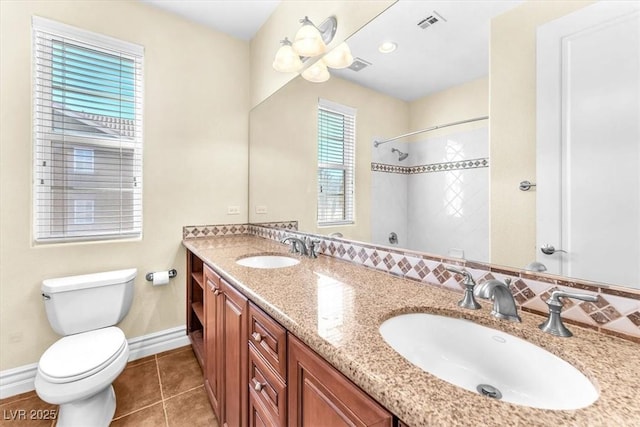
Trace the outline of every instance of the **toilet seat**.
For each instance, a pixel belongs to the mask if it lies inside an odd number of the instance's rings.
[[[128,346],[124,333],[118,327],[109,327],[63,337],[46,350],[38,363],[38,372],[46,381],[59,384],[77,381],[99,372],[115,360]]]

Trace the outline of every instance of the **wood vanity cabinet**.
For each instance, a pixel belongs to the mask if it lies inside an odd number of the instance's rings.
[[[205,388],[215,414],[222,426],[236,427],[247,425],[247,357],[247,320],[248,300],[207,265],[204,265],[205,291],[204,342],[205,352],[203,369],[205,378]]]
[[[394,418],[390,413],[312,350],[293,335],[289,334],[288,341],[288,377],[289,427],[310,427],[317,426],[320,419],[325,426],[373,426],[380,427],[384,426],[393,427]]]
[[[258,307],[251,302],[216,272],[187,250],[188,273],[187,286],[187,328],[194,351],[203,369],[207,394],[221,426],[232,427],[258,426],[271,427],[359,426],[392,427],[394,419],[390,413],[332,366]]]

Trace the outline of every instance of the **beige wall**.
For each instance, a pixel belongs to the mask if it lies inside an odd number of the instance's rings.
[[[523,192],[518,189],[519,182],[523,180],[536,181],[536,33],[537,27],[593,3],[589,1],[530,1],[494,19],[491,24],[490,67],[490,146],[491,166],[490,176],[491,188],[491,262],[499,265],[522,266],[536,259],[536,235],[535,222],[536,208],[535,191]],[[519,244],[513,243],[516,238]]]
[[[57,338],[47,322],[40,294],[40,282],[46,278],[132,267],[138,268],[133,307],[121,326],[129,338],[185,324],[184,251],[181,245],[181,226],[190,224],[246,222],[247,200],[247,157],[249,94],[249,44],[213,31],[135,1],[100,2],[52,1],[1,1],[0,6],[0,359],[0,371],[36,362],[45,349]],[[140,241],[47,245],[33,246],[31,238],[32,195],[31,50],[31,15],[37,15],[145,46],[144,163],[144,238]],[[154,288],[144,279],[145,272],[176,267],[180,275],[167,286]],[[240,206],[241,216],[226,216],[228,204]]]
[[[373,139],[406,132],[408,128],[408,107],[407,103],[335,77],[322,84],[309,83],[299,76],[253,110],[250,116],[250,210],[249,217],[251,222],[281,221],[290,219],[298,220],[300,230],[324,234],[339,231],[348,239],[370,241],[371,175],[370,165]],[[317,196],[317,113],[318,97],[357,109],[356,124],[356,224],[347,226],[318,228],[316,222]],[[267,206],[268,214],[255,214],[255,207],[260,205]]]
[[[488,115],[489,103],[489,97],[488,76],[458,85],[419,99],[410,103],[409,132],[444,124]],[[487,126],[488,121],[485,120],[431,131],[427,133],[416,135],[413,139],[422,141],[426,137],[433,137]]]
[[[335,47],[395,2],[397,0],[361,0],[331,1],[283,0],[251,41],[251,108],[256,106],[298,75],[294,73],[278,73],[272,67],[273,59],[282,39],[286,36],[292,41],[300,26],[299,20],[306,16],[317,25],[321,24],[328,16],[336,16],[338,24],[336,35],[328,48]]]

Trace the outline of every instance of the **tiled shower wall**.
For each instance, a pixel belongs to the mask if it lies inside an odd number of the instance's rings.
[[[442,253],[455,257],[485,261],[489,261],[489,188],[488,129],[485,127],[469,131],[453,133],[406,144],[389,143],[374,149],[372,168],[372,241],[377,244],[388,244],[387,237],[390,231],[396,231],[400,238],[399,246],[431,253]],[[400,163],[396,154],[391,152],[392,146],[409,153],[409,157]]]
[[[463,293],[462,277],[448,272],[444,267],[451,265],[465,268],[472,274],[478,284],[494,278],[502,280],[511,278],[511,290],[521,310],[543,315],[547,314],[546,300],[554,289],[560,289],[597,295],[599,300],[595,303],[567,300],[562,314],[567,323],[572,323],[640,343],[640,290],[633,290],[555,276],[525,272],[515,269],[500,268],[487,264],[435,256],[420,252],[394,248],[387,246],[368,244],[297,231],[297,221],[262,224],[192,226],[183,228],[184,239],[243,234],[249,234],[278,241],[289,235],[304,237],[308,236],[321,241],[319,253],[431,286],[443,287]]]

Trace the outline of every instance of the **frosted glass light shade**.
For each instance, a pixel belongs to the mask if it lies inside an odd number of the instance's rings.
[[[331,68],[338,69],[345,68],[349,66],[353,63],[353,57],[349,48],[345,41],[326,54],[322,59],[327,66]]]
[[[317,83],[321,83],[327,81],[330,77],[329,72],[325,64],[322,59],[321,59],[305,70],[301,74],[304,79],[311,82]]]
[[[277,52],[273,63],[273,67],[276,71],[281,72],[298,72],[302,67],[302,63],[299,56],[293,49],[290,43],[284,43]]]
[[[296,34],[293,44],[293,48],[295,52],[304,57],[314,57],[323,54],[326,50],[326,46],[319,31],[307,17],[302,21],[303,24]]]

